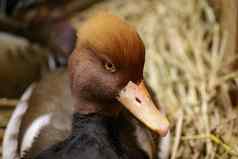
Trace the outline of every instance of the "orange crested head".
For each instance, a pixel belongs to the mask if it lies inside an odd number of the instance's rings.
[[[120,18],[106,13],[101,13],[91,18],[81,26],[79,31],[77,35],[78,38],[76,46],[76,50],[82,48],[86,48],[91,50],[99,56],[102,56],[108,58],[115,64],[117,68],[126,70],[133,69],[133,72],[138,74],[138,73],[142,74],[145,58],[145,50],[144,45],[134,27],[128,24]]]

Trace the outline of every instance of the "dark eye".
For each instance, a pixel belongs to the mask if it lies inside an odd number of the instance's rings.
[[[106,62],[104,65],[105,69],[108,71],[112,72],[112,73],[116,71],[116,69],[115,65],[109,62]]]

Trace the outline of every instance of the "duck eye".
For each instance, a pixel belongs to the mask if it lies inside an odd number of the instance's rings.
[[[104,64],[105,69],[113,73],[114,72],[116,71],[116,68],[114,64],[107,62]]]

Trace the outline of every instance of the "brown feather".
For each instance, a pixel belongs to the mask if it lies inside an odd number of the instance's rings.
[[[91,50],[99,56],[108,57],[116,66],[119,69],[127,70],[127,72],[134,73],[138,75],[143,73],[143,69],[145,57],[145,50],[144,45],[134,27],[128,24],[120,18],[106,13],[101,13],[96,16],[91,18],[81,26],[79,31],[77,35],[78,38],[75,51],[79,53],[80,48],[86,48]]]

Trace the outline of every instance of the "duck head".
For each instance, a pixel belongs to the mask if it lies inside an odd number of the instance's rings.
[[[85,114],[95,113],[99,113],[103,115],[113,116],[120,112],[124,108],[128,109],[132,114],[148,127],[162,136],[166,135],[169,128],[169,124],[166,118],[153,103],[147,90],[143,82],[143,70],[145,59],[145,50],[143,42],[134,28],[126,23],[120,18],[107,14],[101,14],[90,19],[81,26],[77,34],[77,40],[75,48],[69,59],[69,73],[70,77],[72,94],[75,99],[75,111]]]

